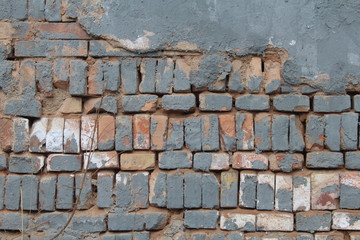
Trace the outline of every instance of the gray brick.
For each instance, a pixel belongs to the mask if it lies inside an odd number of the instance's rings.
[[[186,92],[190,91],[191,86],[190,83],[190,66],[182,59],[177,59],[176,61],[176,65],[174,71],[174,92]]]
[[[205,93],[201,93],[199,97],[200,104],[198,108],[202,111],[230,111],[232,108],[232,96],[229,94],[225,94]]]
[[[219,149],[219,123],[218,116],[214,114],[210,114],[212,115],[208,115],[202,116],[201,120],[202,140],[202,150],[205,151],[218,151]]]
[[[49,155],[46,161],[47,163],[47,170],[50,171],[60,172],[61,171],[67,171],[71,172],[76,171],[81,171],[82,163],[82,155],[76,155],[56,154],[53,154]]]
[[[109,61],[105,63],[104,62],[103,69],[104,78],[105,90],[106,90],[114,92],[118,92],[120,85],[120,62],[118,61]]]
[[[32,175],[23,175],[21,184],[22,186],[22,209],[25,210],[30,210],[35,211],[33,210],[38,210],[38,193],[39,181],[38,176]]]
[[[200,171],[209,172],[212,161],[212,154],[210,153],[195,153],[194,156],[194,164],[193,168],[196,170]]]
[[[149,232],[134,232],[133,235],[133,240],[150,240],[150,236]]]
[[[306,146],[306,150],[322,150],[324,145],[324,140],[323,142],[324,137],[324,133],[325,125],[323,118],[315,115],[308,115],[306,122],[306,129],[305,138]]]
[[[185,151],[167,151],[159,153],[159,168],[162,169],[170,169],[187,168],[191,168],[192,166],[192,156],[191,152]]]
[[[324,168],[329,169],[334,168],[338,168],[344,165],[343,155],[342,153],[330,152],[310,152],[312,153],[307,153],[306,158],[306,166],[309,168]]]
[[[20,93],[23,99],[34,99],[37,90],[36,87],[36,75],[35,62],[32,60],[25,60],[21,62],[19,70],[18,81]]]
[[[38,85],[40,89],[40,91],[46,94],[46,96],[50,96],[51,95],[53,90],[52,71],[52,65],[50,61],[41,61],[36,63],[36,80],[38,81]]]
[[[3,212],[5,213],[0,213],[0,219],[2,219],[2,221],[0,223],[0,230],[19,231],[21,231],[28,228],[28,223],[29,221],[28,216],[20,213],[7,213]]]
[[[154,212],[152,213],[145,213],[144,215],[145,229],[148,230],[154,231],[155,230],[159,230],[163,229],[166,225],[168,221],[169,217],[169,215],[168,213],[160,212]]]
[[[269,96],[265,95],[259,95],[248,94],[237,97],[235,100],[235,108],[238,110],[260,111],[268,111],[269,109],[269,100],[270,102]]]
[[[239,198],[239,205],[240,207],[251,208],[256,208],[256,198],[257,182],[257,178],[256,174],[252,173],[250,173],[240,172],[240,187],[239,193],[240,191]]]
[[[152,112],[156,111],[158,96],[154,95],[142,94],[140,95],[126,95],[122,96],[122,107],[124,112]]]
[[[6,170],[7,168],[7,158],[8,158],[7,154],[3,153],[0,153],[0,170]]]
[[[360,112],[360,95],[355,95],[353,99],[353,104],[355,112]]]
[[[22,154],[12,154],[10,155],[9,164],[9,172],[20,173],[38,173],[42,168],[44,164],[44,156],[33,155],[29,153],[26,153]]]
[[[88,233],[102,232],[106,232],[106,228],[105,215],[96,215],[88,214],[89,215],[82,214],[75,214],[72,220],[71,226],[71,230],[72,229],[76,231],[84,231]]]
[[[118,112],[117,99],[118,98],[114,95],[108,95],[101,97],[97,98],[93,98],[86,101],[84,105],[84,112],[85,114],[89,113],[104,112],[115,114]]]
[[[357,173],[352,173],[348,172],[346,173],[340,174],[340,208],[351,209],[356,209],[356,210],[360,208],[360,190],[359,185],[360,175],[357,171]]]
[[[65,88],[68,86],[69,82],[69,61],[63,58],[56,58],[53,62],[53,75],[54,85],[58,88]],[[74,67],[73,75],[76,70],[76,69]]]
[[[358,145],[358,131],[359,125],[358,123],[359,117],[357,113],[343,113],[341,116],[341,128],[340,132],[341,138],[341,150],[356,150]]]
[[[345,155],[345,165],[347,169],[360,169],[360,152],[346,152]]]
[[[229,232],[228,235],[228,240],[243,240],[244,238],[244,234],[240,232]]]
[[[340,151],[340,132],[341,116],[339,115],[332,114],[330,115],[325,115],[324,117],[325,131],[325,143],[326,147],[332,151]]]
[[[272,80],[265,85],[265,93],[267,94],[271,94],[279,92],[281,85],[282,81],[279,79],[276,79]]]
[[[202,204],[202,198],[201,200],[202,194],[201,185],[202,179],[202,175],[198,173],[185,173],[184,176],[184,207],[187,208],[200,208]]]
[[[132,132],[132,116],[117,116],[116,119],[116,128],[115,143],[115,147],[116,151],[128,151],[132,150],[133,141]]]
[[[181,111],[188,112],[193,111],[196,106],[196,102],[195,95],[193,94],[174,94],[170,95],[164,95],[162,98],[162,108],[167,111]]]
[[[296,112],[308,112],[310,109],[310,104],[309,97],[305,95],[279,95],[274,97],[273,101],[273,105],[275,109],[279,111]]]
[[[6,209],[11,210],[19,210],[20,200],[21,177],[20,175],[7,175],[6,183],[5,188],[5,205]]]
[[[135,214],[129,213],[131,214],[125,213],[109,213],[108,216],[108,230],[111,231],[131,231],[135,229]]]
[[[237,112],[236,115],[236,127],[237,145],[237,149],[240,150],[254,150],[254,133],[253,118],[252,114],[248,113],[241,113]]]
[[[212,233],[214,234],[210,234],[209,237],[210,240],[226,240],[226,237],[224,233]]]
[[[218,181],[215,175],[211,174],[203,174],[202,177],[201,185],[202,185],[201,189],[202,207],[211,209],[219,206],[219,192],[220,186]]]
[[[299,233],[296,238],[296,240],[313,240],[314,238],[315,237],[311,234],[307,233]]]
[[[0,210],[3,210],[4,208],[5,192],[6,175],[4,174],[0,174]]]
[[[121,62],[121,87],[125,95],[126,94],[136,94],[138,90],[139,81],[137,73],[137,65],[136,60],[130,59],[125,59],[125,60]]]
[[[112,199],[114,180],[114,173],[110,171],[102,171],[97,174],[97,179],[98,183],[97,188],[97,206],[100,208],[109,208],[112,204]]]
[[[156,81],[155,79],[156,87],[156,93],[161,93],[163,94],[172,92],[173,77],[174,63],[172,59],[169,58],[161,60],[158,60],[156,76]]]
[[[309,232],[313,233],[317,231],[330,231],[331,217],[331,212],[328,212],[321,211],[317,212],[301,212],[296,214],[296,220],[295,218],[296,226],[296,231]]]
[[[13,80],[15,79],[12,74],[12,73],[15,68],[15,66],[13,62],[11,61],[0,61],[0,85],[4,92],[7,94],[13,91],[13,86],[17,83]],[[0,54],[0,58],[6,58],[6,56],[1,56]]]
[[[56,175],[52,175],[48,174],[49,175],[44,175],[40,178],[39,191],[39,210],[48,211],[54,211],[55,209],[55,200],[56,186],[56,182],[57,180]]]
[[[191,236],[191,240],[206,240],[207,236],[207,234],[205,233],[193,233]]]
[[[257,202],[257,206],[256,206],[258,210],[273,210],[274,208],[274,190],[275,178],[273,173],[266,173],[262,174],[258,174],[257,191],[257,197],[256,195]]]
[[[43,20],[45,17],[45,0],[29,0],[29,4],[28,13],[29,17],[35,18],[36,19]]]
[[[69,217],[69,213],[63,213],[55,212],[53,213],[48,213],[42,214],[36,217],[35,222],[36,230],[39,231],[49,231],[59,230],[64,227]]]
[[[193,152],[196,151],[200,151],[202,146],[202,142],[201,123],[201,119],[199,118],[187,118],[184,120],[185,132],[185,140],[186,148]]]
[[[61,5],[61,1],[59,0],[46,0],[45,11],[45,17],[47,21],[61,21],[61,11],[60,13]]]
[[[11,99],[5,102],[5,107],[4,111],[6,115],[20,116],[29,117],[40,117],[41,115],[41,102],[35,99]]]
[[[129,207],[131,203],[131,173],[120,172],[116,174],[115,197],[116,195],[116,206],[121,207]]]
[[[69,93],[72,95],[85,95],[87,92],[87,68],[88,66],[86,62],[81,60],[71,60],[70,63],[70,78]]]
[[[34,121],[31,128],[30,137],[29,152],[34,152],[38,153],[45,152],[46,150],[46,137],[48,121],[48,118],[41,118],[41,119]]]
[[[184,123],[183,119],[171,118],[169,119],[168,132],[166,146],[166,150],[175,150],[182,149],[182,148],[184,144]]]
[[[27,17],[27,0],[15,0],[11,2],[10,3],[12,7],[12,17],[18,20],[25,20]]]
[[[315,96],[314,97],[314,112],[341,112],[349,110],[351,106],[351,101],[350,96],[346,95],[340,96],[341,95],[335,96],[323,96],[317,95]]]
[[[154,93],[155,91],[155,87],[156,67],[156,59],[150,58],[148,59],[143,59],[141,63],[140,69],[142,76],[141,82],[139,86],[139,91],[142,93]]]
[[[242,63],[240,60],[236,60],[232,61],[232,70],[229,76],[229,80],[228,85],[229,91],[241,93],[244,92],[245,88],[244,87],[244,81],[241,75],[241,71]]]
[[[166,207],[167,201],[167,184],[166,186],[167,179],[166,181],[167,176],[165,173],[161,172],[154,172],[151,174],[150,183],[150,189],[149,198],[150,204],[155,206],[158,207]]]
[[[85,173],[87,174],[81,173],[79,173],[75,175],[75,199],[79,198],[78,203],[77,209],[88,209],[92,207],[93,206],[92,201],[93,194],[92,189],[92,185],[91,180],[92,174],[90,173]],[[82,190],[80,194],[80,191],[80,190],[82,186]],[[83,181],[83,186],[82,184]]]
[[[56,209],[73,209],[74,191],[75,186],[74,181],[74,175],[72,174],[60,174],[58,175],[57,186],[57,187]]]
[[[303,151],[305,147],[304,136],[304,128],[302,123],[298,117],[294,115],[290,115],[289,120],[289,150],[295,152],[299,152]]]
[[[220,202],[220,206],[224,208],[233,208],[237,207],[238,203],[238,172],[222,172],[221,175],[221,192],[220,197],[221,201]]]
[[[167,208],[172,209],[182,209],[184,204],[183,199],[184,190],[183,189],[183,182],[184,178],[182,174],[168,174],[167,177],[166,181],[167,189]]]
[[[254,93],[258,93],[260,91],[261,85],[263,78],[259,76],[250,76],[248,80],[247,87],[250,91],[250,92]]]
[[[149,188],[149,182],[148,178],[149,178],[148,172],[144,172],[142,173],[136,173],[132,175],[131,180],[131,186],[132,198],[131,203],[132,201],[132,207],[137,208],[148,208],[149,206],[149,201],[148,203],[149,195],[148,196]]]
[[[266,113],[260,113],[255,116],[255,125],[254,123],[255,131],[255,145],[256,149],[262,151],[271,149],[271,115]]]
[[[272,140],[271,138],[272,146],[272,150],[275,151],[285,151],[289,150],[289,140],[288,142],[289,136],[289,117],[286,115],[273,115],[272,118]]]
[[[191,229],[215,229],[217,225],[217,222],[219,214],[218,211],[210,210],[208,211],[185,211],[184,216],[185,223],[184,224],[186,228]]]

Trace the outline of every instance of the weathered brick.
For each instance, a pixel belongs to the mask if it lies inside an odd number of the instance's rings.
[[[139,208],[147,208],[149,207],[149,203],[148,201],[149,197],[148,192],[149,194],[149,173],[147,172],[142,172],[138,173],[132,174],[131,185],[132,199],[131,204],[132,202],[132,207],[136,209]]]
[[[330,152],[311,152],[306,154],[306,166],[309,168],[327,168],[325,169],[334,168],[338,168],[344,165],[343,155],[342,153]]]
[[[190,91],[190,76],[191,66],[188,65],[184,59],[177,59],[176,61],[176,65],[174,71],[174,84],[173,88],[174,92],[186,92]]]
[[[268,159],[267,155],[255,153],[243,152],[236,152],[233,154],[232,163],[232,167],[236,169],[250,169],[263,170],[267,170],[268,168]]]
[[[168,125],[168,117],[163,115],[152,115],[151,118],[150,128],[151,138],[151,149],[154,150],[165,150],[166,146],[167,129]]]
[[[340,174],[340,208],[353,209],[359,209],[360,207],[360,197],[359,199],[360,191],[360,176],[359,172],[353,172],[349,173],[344,173]]]
[[[150,149],[150,115],[140,114],[133,116],[133,141],[134,149]]]
[[[314,99],[314,112],[343,112],[349,110],[351,106],[351,101],[350,96],[346,95],[340,96],[342,95],[334,96],[327,96],[315,95],[313,101]]]
[[[166,59],[158,60],[157,66],[156,77],[155,84],[156,82],[156,93],[161,93],[163,94],[172,92],[173,78],[174,63],[172,59],[168,58]]]
[[[255,143],[256,149],[262,151],[271,149],[271,115],[267,113],[260,113],[255,116]]]
[[[256,215],[252,214],[232,213],[222,213],[220,217],[220,229],[224,230],[233,231],[242,231],[251,232],[255,231],[256,221]]]
[[[60,57],[87,57],[87,41],[83,40],[31,40],[29,41],[19,41],[15,42],[15,56],[18,57],[55,57],[53,56]],[[74,61],[80,61],[78,60],[71,60]]]
[[[149,182],[149,190],[150,188],[149,195],[149,200],[150,204],[156,207],[166,207],[167,203],[167,180],[166,182],[167,175],[163,172],[155,171],[151,173],[151,174]]]
[[[13,6],[11,6],[12,12],[12,17],[18,20],[25,20],[27,17],[27,1],[21,0],[16,0],[11,3],[13,4],[9,3]]]
[[[113,116],[107,115],[102,115],[99,117],[98,136],[98,149],[101,150],[112,150],[114,149],[115,139],[115,119]]]
[[[108,171],[99,171],[97,175],[97,183],[98,181],[97,190],[97,206],[100,208],[109,208],[112,204],[113,202],[112,197],[113,193],[114,177],[114,172]]]
[[[69,213],[63,213],[55,212],[53,213],[45,213],[41,214],[35,218],[35,223],[37,232],[38,231],[48,231],[52,229],[55,230],[59,230],[64,227],[69,217]]]
[[[197,170],[208,172],[210,170],[225,170],[229,169],[229,163],[230,158],[228,154],[224,153],[195,153],[194,158],[194,169]]]
[[[40,118],[41,114],[41,102],[36,99],[31,98],[29,99],[11,99],[5,102],[5,106],[4,113],[7,115],[30,117]]]
[[[295,170],[299,170],[302,169],[304,161],[304,156],[301,154],[276,153],[278,154],[271,154],[269,157],[269,162],[271,171],[291,172]]]
[[[115,95],[106,95],[106,96],[95,98],[91,98],[84,102],[84,112],[85,114],[92,113],[97,113],[106,112],[114,114],[116,114],[118,110],[117,101],[117,99]]]
[[[70,114],[74,113],[74,114],[78,113],[82,113],[82,98],[78,97],[69,97],[64,100],[59,110],[57,111],[63,114]]]
[[[275,175],[272,173],[258,173],[257,192],[257,209],[260,210],[273,210],[274,208],[274,201]]]
[[[20,191],[21,185],[21,176],[19,175],[15,175],[9,174],[6,179],[5,190],[5,205],[6,209],[11,210],[19,210],[20,203],[21,199]]]
[[[249,208],[255,208],[256,206],[256,198],[257,178],[257,174],[253,172],[241,171],[240,174],[240,178],[239,185],[240,183],[239,192],[239,205],[240,207]]]
[[[87,71],[88,65],[85,61],[79,60],[72,60],[71,59],[69,69],[70,67],[69,76],[69,93],[72,95],[85,95],[87,92]]]
[[[304,127],[298,116],[292,115],[290,115],[289,120],[289,150],[292,151],[296,152],[296,151],[300,152],[304,150],[305,146],[304,137]]]
[[[2,126],[0,129],[0,144],[1,148],[4,152],[8,152],[11,150],[12,146],[14,133],[13,128],[13,121],[12,119],[4,118],[0,118],[0,125]]]
[[[6,170],[7,168],[7,164],[8,166],[7,162],[8,156],[6,153],[0,152],[0,170]]]
[[[121,87],[124,93],[127,94],[136,94],[138,90],[139,81],[137,73],[138,73],[136,60],[132,59],[126,59],[121,62]]]
[[[273,115],[272,118],[272,136],[271,140],[272,144],[272,150],[275,151],[285,151],[289,150],[289,117],[286,115]]]
[[[80,151],[80,119],[65,119],[64,130],[64,144],[63,142],[64,148],[64,152],[67,153],[79,153]]]
[[[29,18],[32,18],[40,20],[44,20],[45,16],[45,1],[43,0],[30,0],[28,4],[28,14]]]
[[[202,208],[206,208],[211,209],[219,206],[219,190],[220,188],[219,183],[215,175],[211,174],[203,174],[202,177],[202,189],[201,187],[202,193],[201,191],[202,197]]]
[[[115,186],[116,206],[118,207],[129,207],[131,203],[131,174],[129,173],[123,172],[119,172],[116,174],[115,181]],[[110,230],[110,225],[109,228]]]
[[[32,152],[45,152],[46,150],[45,143],[46,145],[47,126],[48,122],[48,118],[42,118],[40,119],[35,121],[32,126],[31,129],[30,134],[29,151]]]
[[[104,86],[105,90],[106,90],[114,92],[118,92],[120,85],[120,62],[118,61],[106,61],[103,66],[104,82]]]
[[[237,198],[238,196],[238,172],[222,172],[221,175],[221,187],[220,202],[220,206],[226,208],[235,208],[238,204]]]
[[[310,151],[315,150],[322,150],[324,147],[324,140],[325,134],[324,130],[325,128],[325,124],[323,118],[315,115],[308,115],[306,122],[306,129],[305,138],[306,146],[306,150]]]
[[[48,21],[61,21],[61,1],[59,0],[46,0],[45,9],[45,19]]]
[[[120,162],[121,170],[147,170],[154,169],[155,165],[155,153],[149,152],[133,152],[131,153],[125,153],[121,154],[120,158]]]
[[[315,210],[336,209],[339,207],[339,173],[312,173],[311,178],[311,209]]]
[[[201,191],[202,183],[201,185],[202,179],[202,175],[198,173],[185,173],[184,176],[184,207],[187,208],[200,208],[202,204],[202,198],[201,200],[202,194],[202,189]]]
[[[229,76],[229,80],[228,85],[229,91],[236,92],[240,92],[240,93],[244,91],[244,80],[241,74],[241,69],[243,65],[244,64],[240,61],[242,60],[236,60],[232,61],[232,69]]]
[[[225,151],[235,151],[236,149],[236,129],[235,116],[231,114],[227,114],[225,115],[218,115],[219,119],[220,137],[221,149]]]
[[[192,166],[192,154],[191,152],[186,150],[181,150],[183,151],[167,151],[159,153],[159,168],[162,169],[170,169],[187,168],[191,168]]]
[[[146,59],[142,59],[140,67],[141,77],[141,82],[139,86],[139,91],[142,93],[154,93],[155,91],[155,87],[156,67],[156,59],[150,58]]]
[[[13,134],[12,150],[13,152],[18,153],[23,152],[28,150],[29,144],[29,120],[25,118],[14,118],[13,121],[13,125],[12,129],[13,131],[12,136]]]
[[[252,57],[246,69],[246,73],[245,80],[246,78],[247,89],[251,91],[250,92],[256,93],[260,91],[262,81],[263,81],[262,65],[262,61],[260,57]]]
[[[145,213],[143,217],[144,217],[145,229],[146,230],[154,231],[155,230],[160,230],[162,229],[167,225],[170,214],[166,212],[154,212],[152,213]],[[135,236],[134,239],[136,239]]]
[[[230,111],[232,107],[232,97],[231,95],[227,93],[223,94],[211,93],[201,93],[199,96],[200,106],[199,104],[199,109],[202,111]]]
[[[343,230],[360,230],[360,223],[359,219],[360,217],[359,213],[355,212],[338,211],[334,211],[336,212],[333,212],[332,221],[332,229]]]
[[[142,94],[138,95],[130,96],[126,95],[122,96],[122,107],[124,112],[152,112],[156,111],[157,106],[158,96],[154,95]]]
[[[133,143],[132,130],[132,116],[117,116],[116,119],[116,128],[115,143],[115,147],[116,151],[127,151],[132,150]]]
[[[76,213],[73,217],[71,224],[71,229],[75,230],[76,231],[84,231],[90,233],[105,232],[106,228],[105,213],[100,212],[98,213],[94,213],[90,210],[91,211],[80,211]]]
[[[48,211],[54,211],[55,209],[55,203],[56,185],[57,179],[56,175],[52,174],[48,174],[41,176],[39,186],[39,210]]]
[[[325,129],[325,146],[332,151],[340,151],[340,132],[341,116],[339,115],[332,114],[328,115],[325,115],[324,119]]]
[[[52,65],[50,61],[40,61],[36,63],[36,79],[38,87],[40,91],[41,92],[45,94],[45,96],[49,96],[48,97],[52,95],[53,88],[52,73]]]
[[[89,54],[90,56],[99,57],[134,57],[138,56],[137,54],[126,50],[114,47],[107,41],[105,40],[91,40],[89,44]],[[78,12],[76,8],[75,8],[74,12],[76,13]],[[75,1],[73,2],[77,3],[79,2]]]
[[[44,156],[37,155],[33,155],[29,153],[17,154],[12,153],[10,156],[9,163],[9,167],[8,171],[10,172],[19,173],[37,173],[41,170],[44,165]]]
[[[83,155],[84,159],[83,160],[83,164],[84,169],[86,168],[90,170],[100,169],[118,169],[119,167],[119,160],[118,155],[116,151],[105,151],[103,152],[85,152]]]
[[[187,148],[191,151],[200,151],[202,147],[202,142],[201,123],[201,118],[187,118],[184,120],[185,134],[185,142],[186,148]]]
[[[264,62],[264,71],[265,89],[265,93],[269,94],[279,92],[281,83],[281,66],[280,62],[273,61],[267,58]]]
[[[219,150],[219,123],[218,116],[214,114],[210,114],[212,115],[206,115],[202,116],[201,120],[202,138],[202,150],[205,151],[215,151]]]
[[[0,228],[1,230],[16,231],[23,231],[23,230],[28,228],[28,224],[29,220],[28,216],[20,213],[16,213],[5,212],[1,213],[0,212],[0,217],[2,220],[0,223]]]
[[[166,150],[178,150],[182,148],[184,144],[184,119],[180,118],[170,118],[169,121],[167,135]]]
[[[331,212],[321,211],[315,212],[317,211],[314,211],[310,212],[304,212],[296,213],[296,220],[295,218],[296,226],[296,231],[310,232],[313,233],[316,231],[330,231],[331,217]]]
[[[104,80],[103,67],[103,63],[101,59],[100,60],[96,60],[95,63],[89,66],[87,88],[87,93],[90,95],[99,95],[103,94],[104,86]]]
[[[217,225],[217,222],[219,214],[218,211],[210,210],[206,211],[200,210],[202,211],[185,211],[184,216],[185,223],[184,223],[186,228],[191,229],[215,229]]]
[[[75,178],[74,174],[59,174],[58,176],[56,188],[56,209],[72,209],[73,207],[74,192],[75,186]]]
[[[270,100],[268,95],[264,95],[245,94],[240,96],[235,99],[235,108],[238,110],[258,111],[268,111],[270,106],[269,105]]]
[[[81,141],[81,150],[85,151],[88,150],[93,150],[97,149],[97,142],[98,136],[97,138],[98,133],[97,129],[97,125],[96,120],[97,122],[97,116],[95,115],[86,115],[81,117],[81,133],[80,137]]]
[[[193,112],[196,106],[196,99],[194,94],[188,94],[180,94],[164,95],[162,98],[162,108],[167,111],[174,111],[187,112]]]
[[[137,224],[140,222],[135,222],[135,219],[137,214],[131,213],[125,213],[119,212],[121,213],[109,213],[108,216],[108,230],[111,231],[128,231],[139,230],[143,230],[143,227],[140,229],[137,228]],[[132,239],[130,233],[130,238],[122,238],[125,239]],[[142,223],[141,223],[140,224],[144,224]]]
[[[63,171],[67,171],[71,172],[76,171],[80,171],[82,167],[82,156],[80,155],[57,154],[51,154],[47,157],[46,161],[47,165],[47,171],[53,171],[58,172]]]
[[[293,201],[293,180],[292,176],[281,174],[277,174],[275,180],[275,187],[276,185],[275,192],[275,210],[292,212],[293,206],[292,207]]]
[[[274,97],[273,102],[274,108],[279,111],[292,112],[308,112],[310,109],[310,101],[308,96],[304,95],[279,95]]]
[[[360,169],[360,152],[356,151],[357,152],[346,152],[345,155],[345,165],[347,169]]]
[[[53,82],[55,87],[59,88],[66,89],[69,83],[70,65],[69,61],[67,59],[61,58],[56,58],[53,62],[53,67],[52,71],[53,73]],[[76,70],[74,65],[83,65],[75,61],[75,63],[73,63],[73,81],[74,81],[76,81],[77,77],[75,76]],[[76,83],[74,82],[73,87]]]
[[[46,151],[49,152],[63,152],[64,148],[63,147],[64,125],[65,123],[64,118],[54,118],[49,121],[48,125],[49,125],[48,129],[49,129],[46,135]]]
[[[172,209],[182,209],[184,204],[183,195],[184,195],[184,191],[183,186],[184,176],[181,174],[168,174],[166,179],[167,193],[167,208]],[[186,222],[186,218],[185,216],[185,220]],[[185,215],[186,217],[186,212]]]
[[[338,240],[344,240],[345,238],[344,233],[340,232],[336,232],[335,231],[331,232],[319,232],[315,234],[315,240],[325,240],[329,239]]]
[[[92,174],[90,173],[79,173],[75,174],[75,199],[76,197],[75,203],[77,203],[76,209],[88,209],[92,207],[93,203],[92,198],[94,197],[92,191],[92,187],[91,178]],[[80,191],[81,188],[81,193]]]
[[[349,233],[350,239],[351,240],[359,240],[360,238],[360,234],[357,232],[351,232]]]
[[[23,210],[29,210],[31,211],[38,210],[38,196],[39,180],[38,176],[32,175],[23,175],[21,181],[22,207]]]
[[[256,222],[258,231],[293,231],[294,227],[294,218],[293,214],[287,213],[261,213],[257,215],[257,220]]]
[[[253,119],[253,115],[250,113],[237,113],[236,116],[236,125],[237,145],[237,149],[240,150],[253,150],[254,148],[254,134]]]
[[[358,124],[359,117],[357,113],[343,113],[341,116],[341,128],[340,132],[341,140],[341,150],[356,150],[358,145],[358,131],[357,131],[359,123]]]
[[[72,39],[76,40],[85,39],[90,39],[89,35],[86,32],[81,26],[79,23],[61,23],[57,22],[59,23],[37,23],[36,26],[37,31],[38,29],[37,35],[38,33],[37,37],[39,37],[43,39],[61,39],[59,40]]]

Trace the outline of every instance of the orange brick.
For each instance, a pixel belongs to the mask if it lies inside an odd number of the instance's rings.
[[[134,149],[149,149],[150,147],[150,115],[144,114],[133,115],[133,137]]]
[[[121,154],[120,158],[120,162],[121,170],[145,170],[154,169],[155,165],[155,153],[149,152],[143,152],[135,153],[137,152],[134,152],[130,153],[125,153]]]
[[[151,149],[154,150],[164,150],[166,146],[167,127],[168,123],[168,118],[167,116],[159,115],[152,115],[151,118]]]
[[[11,150],[13,139],[13,124],[11,119],[4,118],[0,118],[0,144],[3,151],[7,152]]]
[[[101,150],[111,150],[114,148],[115,132],[115,118],[112,116],[108,115],[104,115],[99,118],[98,135],[98,149]]]
[[[220,138],[221,148],[222,150],[227,151],[232,151],[236,150],[236,139],[235,120],[235,116],[231,114],[228,114],[224,115],[219,115]]]
[[[233,168],[238,169],[250,169],[263,170],[267,170],[268,168],[268,158],[266,155],[262,154],[253,153],[245,152],[235,152],[233,155],[232,166]]]

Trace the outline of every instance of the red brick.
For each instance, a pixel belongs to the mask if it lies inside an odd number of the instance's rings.
[[[104,85],[103,81],[103,77],[102,60],[97,60],[94,64],[90,65],[89,64],[88,79],[88,94],[93,95],[100,95],[103,93]]]
[[[134,149],[149,149],[150,147],[150,115],[143,114],[133,115],[133,139]]]
[[[236,149],[236,137],[235,120],[235,116],[232,114],[228,114],[224,115],[219,115],[220,138],[221,148],[222,150],[227,151],[235,151]]]
[[[8,152],[11,150],[13,139],[13,123],[11,119],[5,118],[0,118],[0,142],[1,148],[4,152]]]
[[[114,148],[115,134],[115,119],[113,116],[107,115],[103,115],[99,117],[98,136],[98,149],[101,150],[111,150]]]
[[[266,155],[262,154],[253,153],[245,152],[236,152],[233,154],[232,163],[232,167],[236,169],[251,169],[264,170],[268,169],[268,158]]]
[[[167,125],[168,127],[168,118],[167,116],[159,115],[152,115],[151,118],[151,149],[154,150],[164,150],[166,147]]]

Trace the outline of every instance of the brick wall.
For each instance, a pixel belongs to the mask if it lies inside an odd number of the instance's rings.
[[[234,56],[222,54],[212,63],[214,56],[193,52],[173,52],[169,51],[138,54],[114,47],[109,42],[91,37],[77,22],[72,10],[74,1],[17,1],[17,5],[1,13],[2,18],[10,20],[0,22],[0,115],[0,171],[0,236],[6,239],[50,239],[60,232],[63,239],[194,239],[252,239],[360,239],[360,178],[360,144],[358,132],[360,105],[360,96],[350,91],[344,95],[325,95],[314,86],[285,84],[282,80],[281,70],[287,55],[285,50],[270,47],[261,55]]]

